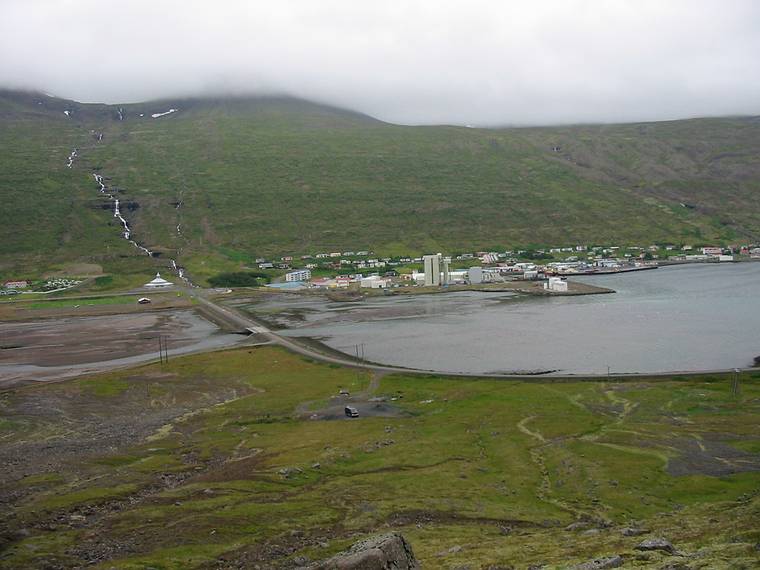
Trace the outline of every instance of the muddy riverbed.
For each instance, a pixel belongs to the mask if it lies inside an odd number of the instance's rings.
[[[146,362],[158,357],[159,336],[165,336],[170,356],[231,345],[239,342],[245,338],[239,335],[221,333],[216,326],[188,309],[83,317],[66,317],[23,322],[0,322],[0,389],[27,383],[55,380]]]

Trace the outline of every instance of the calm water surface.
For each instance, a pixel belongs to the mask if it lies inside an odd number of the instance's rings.
[[[679,266],[612,276],[580,277],[576,279],[617,290],[616,294],[579,297],[536,298],[499,294],[467,292],[438,295],[382,298],[358,303],[332,303],[322,300],[298,299],[261,305],[255,309],[275,313],[275,318],[288,327],[286,335],[317,337],[329,346],[353,355],[357,344],[363,344],[365,357],[374,362],[442,371],[485,373],[553,370],[557,373],[587,374],[613,372],[654,372],[707,370],[751,366],[755,356],[760,355],[760,263]]]

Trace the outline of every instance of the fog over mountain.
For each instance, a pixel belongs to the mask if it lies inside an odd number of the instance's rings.
[[[660,0],[428,1],[359,2],[339,0],[299,1],[101,0],[3,0],[0,4],[0,87],[37,89],[86,102],[127,102],[166,97],[212,94],[288,94],[358,110],[388,121],[413,124],[440,123],[487,125],[639,121],[736,114],[760,114],[760,3],[752,0]]]

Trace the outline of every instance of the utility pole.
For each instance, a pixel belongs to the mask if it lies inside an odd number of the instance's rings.
[[[168,336],[159,334],[158,336],[159,348],[159,360],[161,364],[168,363],[169,360],[168,355]]]
[[[736,398],[740,396],[739,374],[740,370],[738,368],[734,368],[730,387],[731,395]]]

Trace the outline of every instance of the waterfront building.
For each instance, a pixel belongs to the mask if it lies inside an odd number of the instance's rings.
[[[423,262],[425,279],[424,286],[441,286],[440,262],[441,256],[439,253],[434,255],[423,255]]]
[[[383,289],[388,288],[391,284],[391,279],[378,276],[369,276],[360,279],[360,288]]]
[[[558,292],[567,292],[568,288],[568,284],[566,280],[565,280],[560,277],[550,277],[547,283],[544,283],[544,288],[551,291]]]
[[[468,280],[470,284],[481,284],[483,281],[483,269],[480,267],[471,267],[468,271]]]

